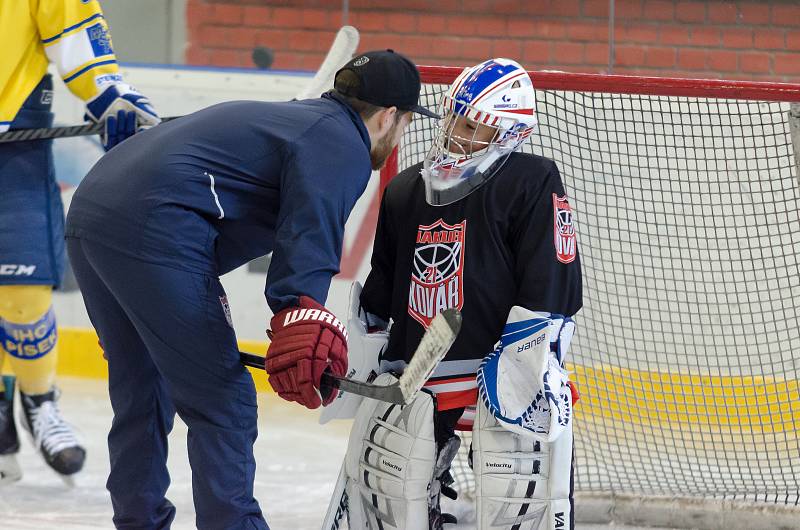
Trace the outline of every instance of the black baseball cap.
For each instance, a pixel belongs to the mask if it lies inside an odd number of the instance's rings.
[[[356,56],[337,72],[334,82],[334,87],[338,92],[371,104],[383,107],[396,107],[401,110],[414,112],[428,117],[439,118],[437,114],[423,107],[418,104],[421,87],[420,75],[415,65],[406,57],[390,49],[365,52]],[[336,79],[344,70],[349,70],[356,74],[360,82],[359,87],[343,86],[337,86]]]

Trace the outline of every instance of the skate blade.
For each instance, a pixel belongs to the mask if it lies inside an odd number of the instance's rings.
[[[75,474],[71,475],[63,475],[48,465],[48,468],[56,474],[69,489],[72,489],[76,487]],[[28,437],[32,445],[36,447],[35,441],[32,435],[28,432]],[[40,449],[37,448],[36,451],[45,461],[47,463]],[[20,475],[21,478],[21,472]]]
[[[18,464],[15,453],[8,455],[0,455],[0,487],[17,481],[21,479],[22,475],[21,469]]]
[[[64,483],[69,489],[73,489],[76,488],[77,484],[76,485],[75,475],[64,475],[58,474]]]

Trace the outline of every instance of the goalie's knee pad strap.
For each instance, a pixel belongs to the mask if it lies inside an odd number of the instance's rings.
[[[478,413],[473,431],[473,467],[476,477],[478,530],[496,530],[514,528],[521,530],[562,530],[571,528],[571,486],[572,440],[571,424],[554,442],[546,442],[512,432],[502,426],[483,404],[478,404]]]

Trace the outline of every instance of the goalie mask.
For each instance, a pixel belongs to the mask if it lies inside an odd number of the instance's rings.
[[[433,144],[425,158],[422,174],[425,184],[427,202],[434,206],[446,205],[460,200],[489,180],[501,167],[510,154],[519,148],[536,127],[535,96],[530,76],[518,63],[510,59],[496,58],[464,70],[442,97],[438,112],[442,117],[438,124]]]

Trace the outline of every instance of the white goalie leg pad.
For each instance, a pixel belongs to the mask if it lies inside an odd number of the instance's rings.
[[[549,442],[513,432],[502,426],[483,404],[479,402],[477,415],[473,430],[473,467],[476,480],[477,530],[567,530],[573,528],[572,491],[572,453],[573,439],[571,422],[555,441]]]
[[[349,306],[347,315],[348,343],[348,370],[347,377],[359,381],[369,381],[377,375],[380,355],[388,343],[389,334],[386,330],[368,333],[368,325],[370,320],[378,319],[365,313],[361,307],[360,300],[362,286],[358,281],[354,281],[351,285]],[[333,419],[345,419],[354,418],[359,406],[364,398],[358,394],[346,392],[339,390],[336,399],[322,409],[319,421],[322,425]]]
[[[436,457],[436,446],[433,421],[435,404],[432,396],[420,391],[413,401],[405,406],[365,399],[359,407],[350,436],[345,462],[347,476],[348,520],[350,529],[381,529],[385,530],[426,529],[429,523],[429,489],[433,476]],[[377,377],[375,384],[390,384],[397,380],[394,375],[387,373]]]

